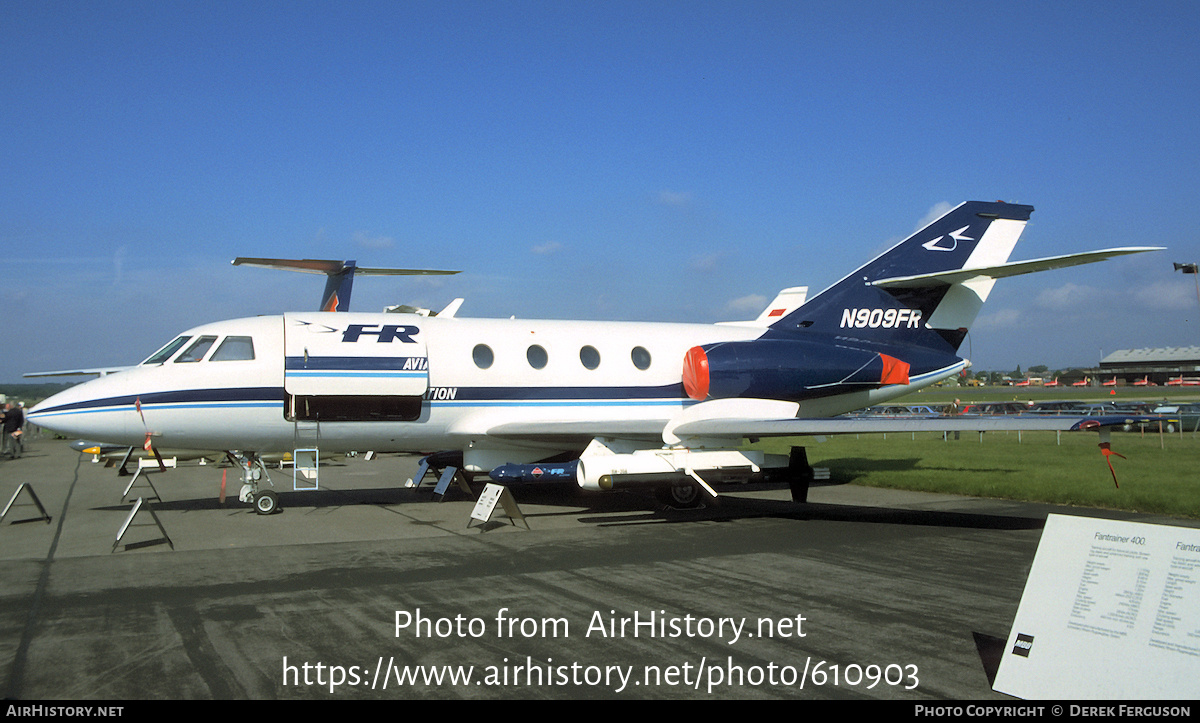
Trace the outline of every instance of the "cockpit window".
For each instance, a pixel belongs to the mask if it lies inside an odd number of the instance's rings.
[[[186,350],[175,359],[175,363],[197,362],[201,360],[216,340],[217,336],[200,336]]]
[[[247,336],[229,336],[224,339],[208,361],[228,361],[251,360],[255,358],[252,338]]]
[[[180,349],[191,337],[189,336],[180,336],[169,343],[143,362],[143,364],[162,364]]]

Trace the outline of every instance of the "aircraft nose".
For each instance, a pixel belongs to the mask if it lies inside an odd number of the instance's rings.
[[[125,406],[119,398],[107,396],[104,388],[110,385],[101,384],[95,387],[100,380],[94,380],[62,391],[42,401],[29,410],[26,415],[28,422],[66,437],[82,438],[120,443],[125,431]]]

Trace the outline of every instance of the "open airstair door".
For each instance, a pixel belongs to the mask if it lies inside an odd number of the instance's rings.
[[[412,421],[420,416],[422,398],[428,388],[428,358],[420,327],[410,323],[384,324],[377,314],[301,312],[285,314],[285,333],[284,386],[288,396],[288,418],[299,423],[393,421]]]

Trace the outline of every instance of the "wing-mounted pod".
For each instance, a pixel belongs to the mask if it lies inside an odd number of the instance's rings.
[[[683,366],[683,382],[686,393],[696,401],[739,397],[766,399],[796,400],[842,391],[847,387],[874,388],[886,385],[909,383],[910,364],[892,355],[873,349],[833,345],[806,340],[760,339],[752,341],[722,343],[693,347],[685,355]]]

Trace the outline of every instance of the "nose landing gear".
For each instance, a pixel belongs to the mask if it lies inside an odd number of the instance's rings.
[[[268,515],[278,511],[278,496],[273,490],[265,489],[260,489],[260,483],[265,478],[267,484],[273,486],[265,466],[257,454],[249,452],[231,451],[226,453],[231,461],[236,463],[242,469],[243,481],[239,496],[239,500],[253,505],[257,515]]]

